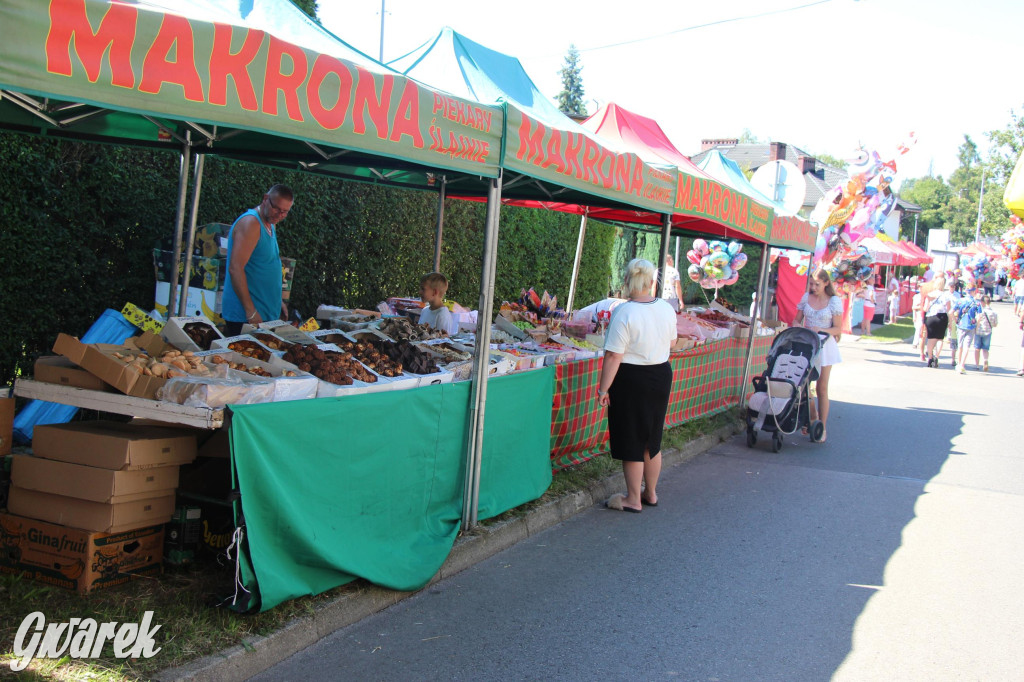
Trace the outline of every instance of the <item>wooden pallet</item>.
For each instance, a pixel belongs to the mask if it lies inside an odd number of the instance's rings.
[[[111,413],[120,414],[207,429],[217,429],[223,427],[224,417],[224,409],[188,407],[172,403],[129,396],[117,393],[91,390],[71,387],[25,379],[20,379],[15,382],[14,394],[19,397],[40,400]]]

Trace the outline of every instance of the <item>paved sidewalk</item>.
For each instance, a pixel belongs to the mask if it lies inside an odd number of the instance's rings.
[[[658,508],[636,515],[591,508],[445,580],[395,606],[337,632],[260,675],[256,680],[518,680],[533,679],[904,680],[1019,679],[1024,665],[1024,546],[1019,537],[1024,521],[1024,456],[1015,427],[1024,413],[1024,383],[1014,376],[1021,332],[1004,321],[994,337],[992,372],[963,375],[924,367],[908,345],[841,343],[844,362],[833,370],[829,443],[818,446],[796,436],[787,437],[782,452],[771,453],[765,439],[749,450],[739,436],[664,474]]]

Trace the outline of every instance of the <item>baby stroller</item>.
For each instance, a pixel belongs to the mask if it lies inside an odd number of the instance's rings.
[[[746,439],[748,447],[754,447],[759,429],[772,434],[772,452],[781,451],[784,435],[789,435],[804,427],[808,428],[810,439],[815,442],[819,441],[824,432],[824,426],[820,420],[810,421],[809,402],[809,383],[818,378],[818,371],[815,365],[822,344],[827,337],[803,328],[796,327],[783,330],[775,338],[766,359],[766,369],[763,374],[753,377],[754,393],[748,402]]]

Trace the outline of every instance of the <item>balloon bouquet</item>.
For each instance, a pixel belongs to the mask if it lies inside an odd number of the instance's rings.
[[[873,265],[875,261],[865,245],[855,247],[844,259],[825,267],[836,289],[847,293],[854,292],[871,280],[874,274]]]
[[[858,288],[871,277],[873,261],[870,252],[860,244],[865,239],[874,236],[882,227],[896,203],[897,198],[890,188],[896,173],[896,160],[883,161],[878,152],[861,148],[848,161],[849,181],[835,187],[823,196],[810,216],[811,222],[820,226],[813,256],[813,265],[826,269],[840,288],[849,292]],[[916,140],[911,132],[909,142],[898,146],[897,156],[907,153]]]
[[[687,253],[687,258],[690,263],[687,272],[689,278],[705,289],[716,289],[733,284],[738,280],[739,272],[747,262],[748,258],[742,251],[742,245],[738,242],[725,243],[721,241],[706,242],[703,238],[694,239],[693,246]]]
[[[994,264],[989,257],[983,254],[979,254],[960,264],[966,276],[968,286],[981,286],[981,281],[984,276],[994,270]]]
[[[1015,215],[1011,215],[1011,222],[1014,226],[1002,235],[1001,240],[1003,257],[1011,263],[1007,272],[1009,278],[1017,279],[1024,275],[1024,222]]]

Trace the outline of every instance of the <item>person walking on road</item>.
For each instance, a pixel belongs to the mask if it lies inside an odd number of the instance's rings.
[[[1012,288],[1014,301],[1014,312],[1015,316],[1020,317],[1024,316],[1024,275],[1013,282]]]
[[[612,459],[621,460],[628,493],[612,495],[606,503],[607,508],[636,513],[641,512],[643,506],[658,506],[656,487],[661,468],[661,442],[672,382],[672,371],[669,361],[671,345],[677,336],[676,313],[669,302],[651,294],[656,272],[654,265],[645,259],[633,259],[626,267],[623,283],[629,300],[616,308],[612,315],[606,335],[605,352],[597,396],[600,405],[608,407],[608,432]]]
[[[946,290],[946,281],[944,276],[937,276],[933,283],[933,288],[924,296],[923,305],[925,312],[924,324],[927,334],[927,343],[925,353],[927,357],[928,367],[938,367],[938,359],[935,352],[935,346],[944,338],[948,324],[952,300],[951,294]]]
[[[828,391],[831,366],[840,363],[842,359],[835,336],[842,333],[842,323],[843,307],[842,301],[835,291],[828,273],[820,269],[808,284],[809,290],[798,302],[794,326],[802,326],[814,332],[821,332],[829,335],[818,354],[819,375],[816,385],[817,403],[813,400],[809,402],[811,422],[819,418],[825,428],[818,442],[825,443],[827,436],[827,422],[830,408]],[[802,432],[807,433],[806,427]]]
[[[991,295],[985,294],[981,300],[981,309],[976,315],[975,319],[976,325],[974,339],[975,369],[981,369],[986,372],[989,370],[989,354],[993,329],[998,325],[998,315],[991,307]],[[982,356],[984,360],[983,366],[979,364]]]
[[[980,301],[976,299],[979,293],[978,289],[972,287],[967,290],[966,295],[957,303],[955,308],[951,313],[955,318],[958,329],[958,337],[959,351],[957,361],[959,374],[965,374],[968,355],[973,346],[976,327],[976,317],[981,308]]]
[[[1019,327],[1022,333],[1021,338],[1021,348],[1019,358],[1017,376],[1024,377],[1024,309],[1018,315],[1019,323]]]
[[[914,294],[912,300],[912,317],[914,325],[914,337],[913,345],[919,350],[921,362],[926,360],[925,354],[926,336],[923,319],[923,314],[924,292],[923,288],[918,288]],[[917,286],[916,278],[911,278],[911,285],[915,287]]]

